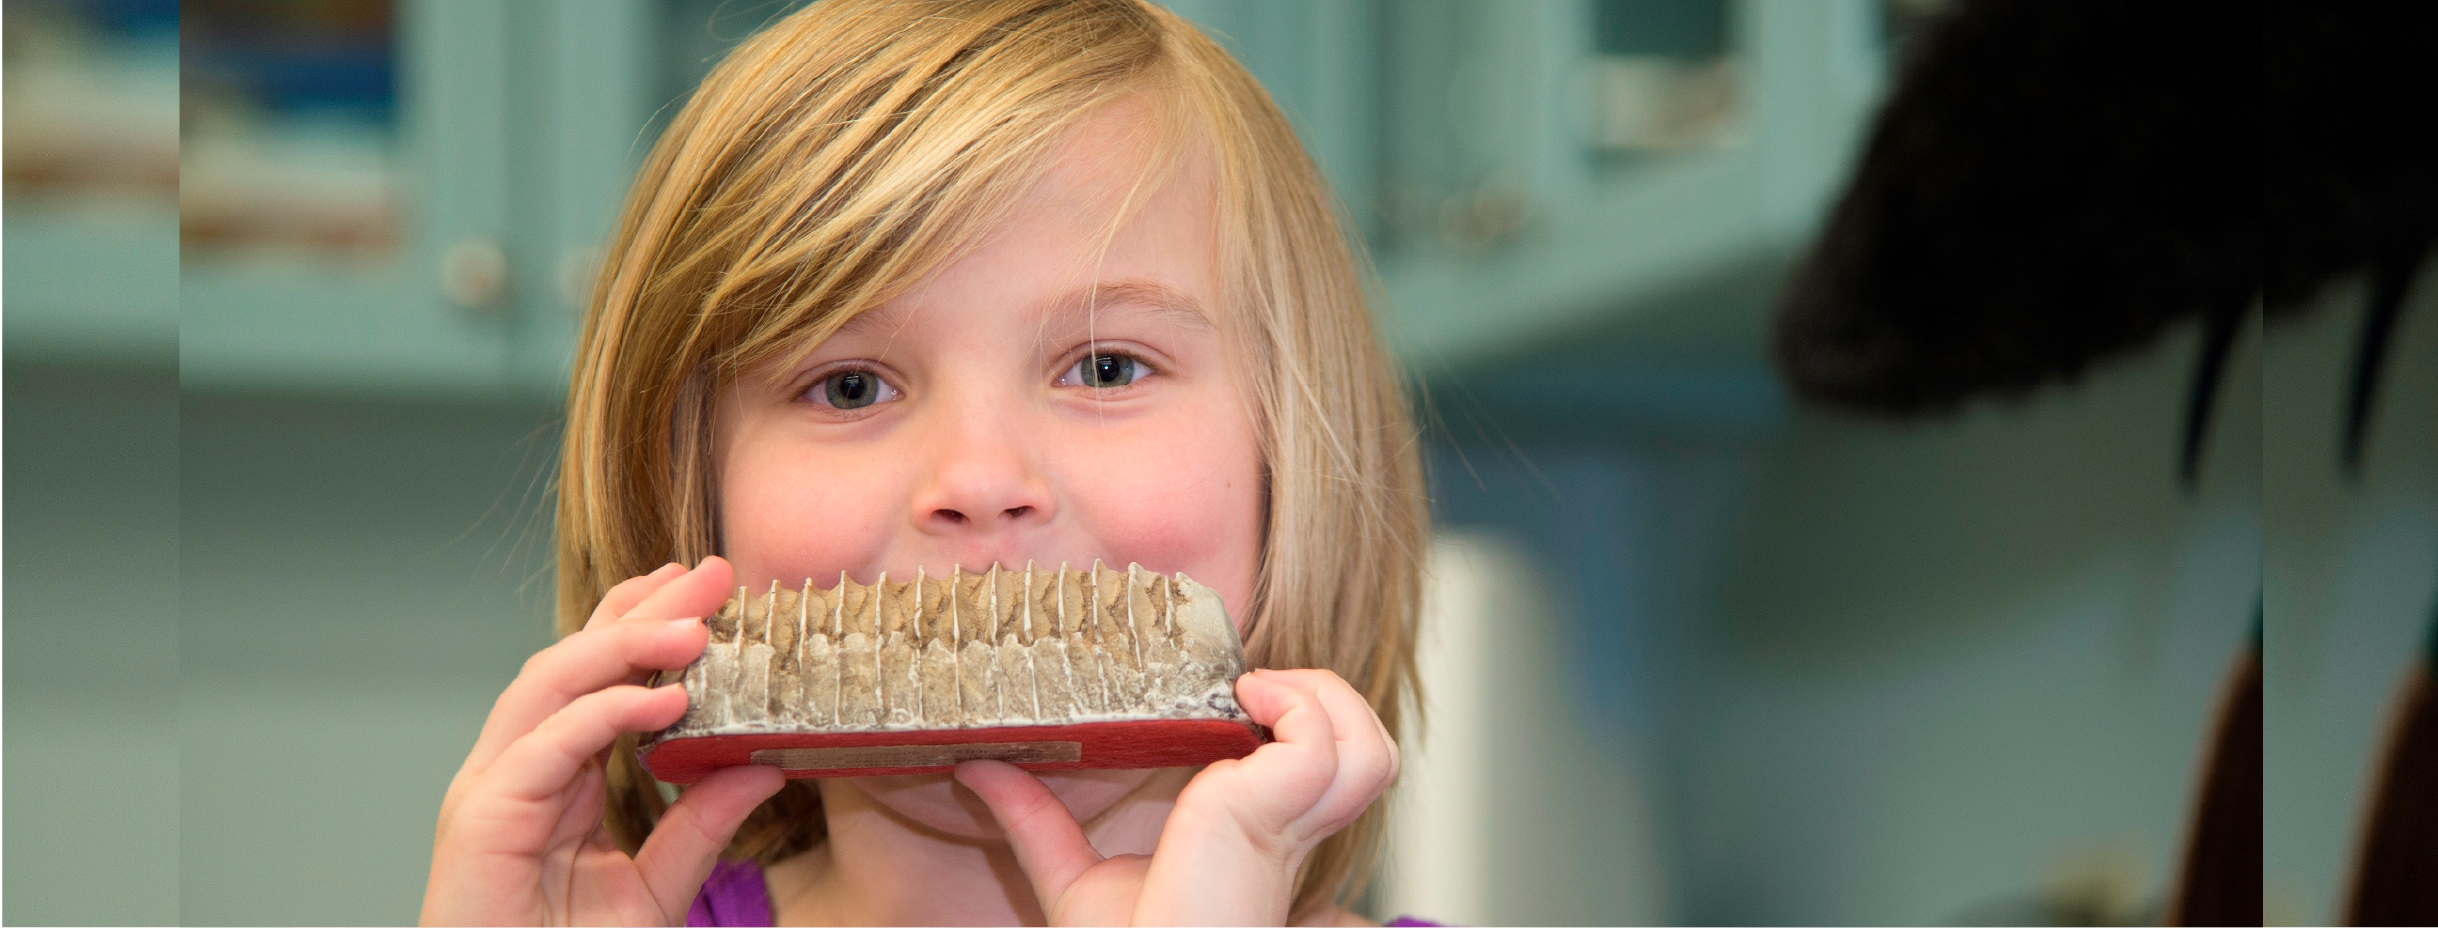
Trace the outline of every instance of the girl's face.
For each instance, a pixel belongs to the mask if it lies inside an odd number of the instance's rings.
[[[1057,152],[1053,167],[1002,226],[904,296],[857,317],[793,368],[747,374],[722,392],[716,416],[723,551],[746,587],[834,583],[842,571],[860,582],[991,566],[1125,564],[1192,577],[1216,590],[1240,625],[1254,585],[1264,500],[1257,436],[1222,328],[1212,172],[1203,166],[1174,171],[1111,236],[1110,225],[1140,172],[1141,113],[1119,108],[1084,123]],[[942,775],[848,781],[898,812],[949,834],[996,835],[986,812]],[[1043,777],[1086,823],[1147,779],[1145,771],[1092,771]]]

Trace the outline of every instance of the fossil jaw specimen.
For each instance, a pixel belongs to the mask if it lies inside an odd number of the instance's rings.
[[[712,635],[703,656],[682,671],[661,673],[654,683],[681,680],[689,695],[689,710],[675,725],[645,739],[639,750],[646,767],[665,782],[691,782],[719,767],[751,762],[780,766],[792,777],[936,772],[967,758],[999,758],[1032,769],[1180,766],[1245,755],[1260,744],[1260,734],[1233,697],[1233,681],[1246,670],[1242,647],[1216,593],[1184,576],[1109,569],[1096,562],[1091,570],[992,569],[861,585],[843,576],[833,588],[772,589],[757,596],[743,589],[706,623]]]

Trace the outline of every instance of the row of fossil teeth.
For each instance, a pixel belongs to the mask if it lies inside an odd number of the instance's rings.
[[[706,623],[712,635],[702,657],[678,674],[689,694],[689,712],[655,739],[782,731],[873,731],[1037,725],[1140,719],[1245,717],[1232,696],[1233,680],[1245,670],[1242,647],[1216,593],[1181,574],[1169,577],[1131,566],[1119,572],[1096,563],[1091,570],[992,569],[859,584],[843,576],[833,589],[774,587],[757,596],[743,589]]]

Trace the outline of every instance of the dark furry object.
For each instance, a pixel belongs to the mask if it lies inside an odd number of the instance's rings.
[[[2047,381],[2072,378],[2098,359],[2142,347],[2173,321],[2197,314],[2237,319],[2259,289],[2260,25],[2253,8],[2031,0],[1968,0],[1928,27],[1879,118],[1851,184],[1781,304],[1776,333],[1776,358],[1800,396],[1833,404],[1902,416],[1944,412],[1979,394],[2020,395]]]
[[[2263,878],[2260,862],[2264,847],[2263,790],[2264,713],[2261,668],[2256,644],[2239,657],[2221,697],[2217,721],[2185,851],[2184,864],[2166,925],[2260,925],[2264,917]]]
[[[2432,682],[2433,666],[2426,664],[2411,671],[2396,707],[2381,773],[2363,835],[2346,922],[2353,925],[2427,925],[2438,919],[2438,786],[2438,717],[2438,689]]]
[[[2268,129],[2263,149],[2267,260],[2262,273],[2266,302],[2273,313],[2302,307],[2334,276],[2367,268],[2371,297],[2356,349],[2348,395],[2341,459],[2348,474],[2359,474],[2387,349],[2406,294],[2438,236],[2438,137],[2418,126],[2433,90],[2427,50],[2438,41],[2438,8],[2428,4],[2278,2],[2268,7],[2266,81]]]
[[[2433,82],[2429,64],[2430,47],[2438,41],[2438,6],[2420,3],[2326,3],[2276,2],[2267,11],[2266,103],[2267,132],[2262,152],[2269,260],[2262,272],[2267,301],[2273,310],[2299,306],[2334,276],[2372,265],[2403,266],[2405,275],[2438,238],[2438,136],[2425,130]]]

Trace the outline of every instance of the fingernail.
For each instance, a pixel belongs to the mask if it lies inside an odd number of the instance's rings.
[[[686,628],[700,624],[702,620],[700,617],[688,616],[668,620],[668,624],[677,628]]]

